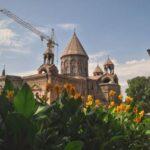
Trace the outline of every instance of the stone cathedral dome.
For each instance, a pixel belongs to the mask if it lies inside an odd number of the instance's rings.
[[[61,73],[65,75],[74,76],[78,76],[87,77],[88,75],[88,59],[89,59],[87,54],[78,38],[75,32],[74,32],[72,37],[66,48],[65,48],[61,57]]]
[[[72,37],[66,48],[65,48],[61,57],[63,57],[69,55],[79,55],[86,56],[88,59],[88,54],[87,56],[86,52],[83,47],[77,36],[75,32],[74,32]]]

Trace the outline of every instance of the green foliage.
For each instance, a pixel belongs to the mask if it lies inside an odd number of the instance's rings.
[[[128,95],[132,97],[133,97],[134,101],[138,103],[140,103],[140,106],[141,104],[146,112],[150,112],[150,77],[146,78],[147,77],[137,77],[135,78],[134,78],[130,80],[128,80],[128,89],[126,90],[127,94]]]
[[[14,147],[14,149],[21,148],[19,149],[24,149],[28,147],[32,147],[32,143],[33,143],[36,132],[36,129],[34,125],[31,121],[31,120],[26,119],[25,117],[20,114],[16,113],[12,113],[8,115],[6,121],[6,125],[7,131],[6,129],[6,134],[8,138],[10,143],[9,142],[9,146]]]
[[[6,95],[7,90],[8,91],[15,90],[15,89],[12,83],[9,79],[6,78],[5,82],[4,91],[3,89],[2,95]]]
[[[12,110],[11,106],[6,97],[7,93],[7,91],[15,90],[14,86],[13,85],[10,80],[6,79],[5,83],[6,81],[6,83],[4,87],[4,89],[1,94],[0,97],[0,110],[1,116],[4,120],[6,118],[7,114],[8,113],[11,108]]]
[[[65,150],[82,150],[83,149],[83,145],[84,145],[82,141],[73,141],[69,143],[68,143],[66,147],[65,146]]]
[[[21,114],[26,117],[30,117],[34,114],[36,107],[35,103],[36,103],[32,92],[27,84],[24,84],[24,85],[20,91],[18,91],[18,92],[14,99],[14,105],[15,111]]]
[[[67,90],[63,90],[63,91],[57,101],[53,102],[50,106],[44,103],[40,103],[35,100],[31,90],[27,84],[26,84],[19,90],[14,93],[14,99],[8,99],[7,91],[11,91],[15,90],[11,83],[7,82],[8,85],[5,86],[3,93],[0,97],[0,150],[8,150],[12,149],[17,150],[81,150],[127,150],[125,149],[134,150],[145,150],[149,147],[148,143],[149,133],[149,119],[144,117],[140,123],[136,123],[133,121],[136,115],[131,111],[127,112],[123,112],[116,114],[113,108],[108,109],[104,107],[95,107],[95,105],[85,108],[81,99],[82,98],[75,98],[68,94]]]
[[[1,116],[3,119],[4,121],[6,117],[8,113],[8,112],[11,108],[10,104],[9,103],[4,96],[0,96],[0,112]]]

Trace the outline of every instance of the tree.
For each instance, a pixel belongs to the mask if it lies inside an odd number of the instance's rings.
[[[133,97],[134,101],[137,103],[143,104],[142,105],[143,107],[146,112],[150,112],[150,77],[137,77],[135,78],[134,78],[130,80],[126,81],[128,82],[128,88],[126,90],[127,95]]]

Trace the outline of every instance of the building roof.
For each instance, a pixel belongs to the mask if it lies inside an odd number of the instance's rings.
[[[87,56],[86,52],[83,47],[77,36],[75,32],[74,33],[70,41],[64,51],[61,57],[68,55],[80,55],[88,57],[88,54]]]
[[[88,79],[93,80],[98,80],[102,77],[100,76],[89,76]]]
[[[104,65],[114,65],[110,58],[108,56],[108,58]]]
[[[99,65],[97,65],[94,71],[94,73],[103,73],[103,72]]]

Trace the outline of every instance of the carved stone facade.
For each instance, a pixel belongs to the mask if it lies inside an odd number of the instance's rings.
[[[61,59],[61,74],[65,75],[74,76],[80,76],[87,77],[88,75],[88,58],[87,58],[83,56],[73,55],[68,56],[70,55],[66,56],[62,56]]]
[[[93,73],[93,76],[89,76],[88,73],[88,60],[89,58],[85,51],[76,34],[77,33],[74,33],[70,41],[64,51],[61,57],[61,73],[59,73],[57,68],[54,63],[54,60],[53,47],[49,41],[48,45],[48,47],[45,52],[43,57],[44,61],[42,65],[40,66],[38,70],[38,74],[36,74],[28,76],[21,77],[4,75],[0,76],[0,90],[2,89],[5,83],[5,79],[8,78],[13,82],[15,86],[20,87],[24,82],[28,83],[30,87],[31,87],[34,94],[39,93],[39,96],[41,93],[41,95],[45,93],[46,89],[46,85],[48,81],[54,86],[58,84],[63,86],[66,83],[70,83],[74,85],[79,93],[81,93],[85,98],[86,100],[87,95],[93,95],[95,99],[100,99],[103,101],[108,101],[109,99],[108,94],[110,90],[115,90],[118,95],[120,92],[120,87],[118,84],[118,78],[116,74],[114,72],[114,67],[115,67],[112,61],[111,61],[109,57],[108,59],[104,65],[104,71],[98,66],[97,65]],[[48,93],[49,101],[50,104],[56,98],[56,94],[55,91],[53,91]]]

